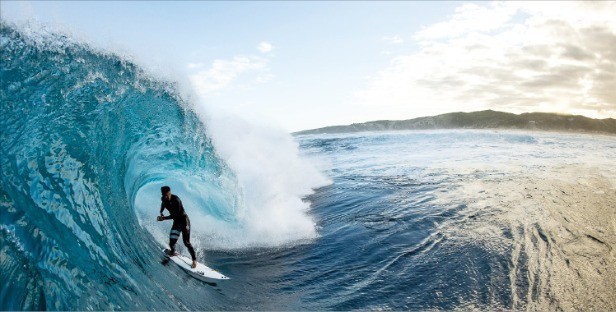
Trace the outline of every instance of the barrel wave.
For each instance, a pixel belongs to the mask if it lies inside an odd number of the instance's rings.
[[[183,284],[181,277],[160,267],[158,253],[170,225],[150,221],[158,214],[160,185],[168,184],[182,198],[192,220],[195,231],[193,242],[199,250],[282,244],[313,238],[316,234],[314,223],[306,213],[307,204],[300,199],[307,187],[277,199],[266,198],[256,203],[247,200],[251,195],[247,182],[250,173],[238,172],[238,164],[225,161],[218,150],[226,157],[233,156],[224,145],[216,148],[201,115],[179,94],[177,84],[156,79],[120,56],[96,50],[62,35],[26,30],[1,23],[0,56],[2,60],[1,77],[1,184],[0,188],[1,298],[3,310],[36,310],[183,309],[191,299],[182,298],[182,290],[173,286]],[[289,219],[269,220],[281,208]],[[282,208],[280,200],[291,204]],[[263,215],[261,219],[250,218],[256,215]]]

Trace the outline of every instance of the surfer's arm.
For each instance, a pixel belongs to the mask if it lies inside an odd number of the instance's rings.
[[[162,212],[161,215],[157,217],[158,222],[159,221],[163,221],[166,220],[173,219],[173,216],[172,215],[166,216],[162,215]]]
[[[161,202],[160,214],[161,215],[157,217],[157,221],[161,221],[166,220],[166,218],[163,214],[163,212],[165,208],[164,203]]]

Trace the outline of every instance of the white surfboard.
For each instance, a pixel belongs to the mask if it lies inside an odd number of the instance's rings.
[[[196,268],[191,268],[192,260],[189,258],[180,254],[176,256],[169,256],[166,252],[167,249],[162,249],[163,253],[170,259],[191,275],[197,278],[205,281],[210,280],[225,280],[229,278],[222,274],[216,271],[201,263],[197,262]]]

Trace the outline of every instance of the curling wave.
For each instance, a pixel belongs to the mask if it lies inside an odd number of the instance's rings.
[[[308,205],[301,199],[325,179],[297,156],[297,147],[289,137],[269,132],[241,131],[247,128],[227,129],[215,119],[207,126],[203,112],[179,94],[177,84],[154,78],[126,59],[111,53],[99,51],[63,35],[22,29],[2,23],[0,27],[1,89],[1,168],[0,203],[1,279],[13,283],[2,283],[1,297],[2,310],[25,309],[153,309],[177,309],[183,307],[182,300],[160,302],[157,298],[170,296],[159,283],[171,281],[162,271],[158,277],[149,267],[158,264],[150,257],[166,240],[167,227],[150,221],[158,214],[160,185],[167,184],[182,198],[193,221],[194,243],[201,248],[235,248],[286,244],[316,237],[315,224],[307,213]],[[269,146],[258,146],[270,139],[278,140]],[[285,169],[275,166],[281,159]]]

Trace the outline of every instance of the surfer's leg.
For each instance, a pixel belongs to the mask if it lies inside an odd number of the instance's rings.
[[[172,255],[175,251],[175,245],[178,239],[181,232],[181,231],[177,229],[174,227],[172,227],[169,237],[170,241],[169,243],[170,247],[170,252]]]
[[[184,244],[187,248],[192,258],[192,260],[196,260],[196,255],[193,247],[190,242],[190,222],[188,218],[186,218],[186,226],[182,228],[182,235]]]
[[[196,260],[196,255],[193,247],[188,239],[185,238],[188,236],[183,235],[184,239],[184,243],[188,250],[191,256],[192,260]]]

